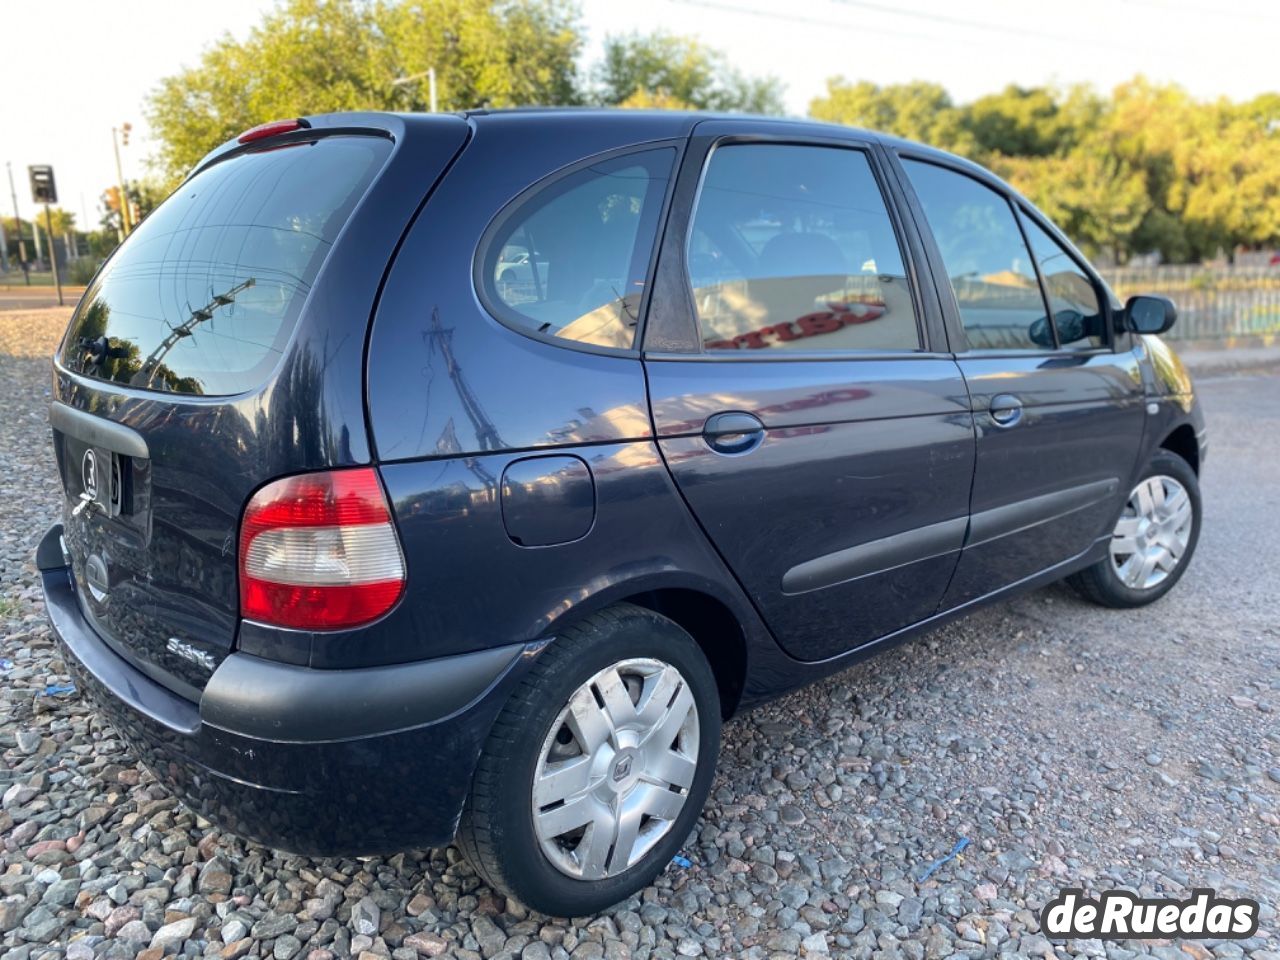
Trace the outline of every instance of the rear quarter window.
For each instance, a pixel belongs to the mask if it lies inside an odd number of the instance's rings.
[[[142,389],[200,395],[230,395],[258,387],[276,365],[324,261],[347,219],[390,153],[391,141],[376,136],[333,136],[286,146],[253,150],[215,164],[190,179],[141,224],[91,284],[73,318],[59,355],[63,365],[76,374]]]
[[[676,154],[673,148],[657,148],[612,158],[560,175],[534,189],[497,218],[482,245],[477,262],[477,287],[488,310],[504,323],[528,335],[626,351],[634,345],[642,297],[668,183]]]

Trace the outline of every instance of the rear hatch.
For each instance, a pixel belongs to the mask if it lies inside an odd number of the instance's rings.
[[[196,173],[141,225],[96,277],[77,308],[56,359],[51,423],[65,497],[65,539],[83,613],[104,641],[152,678],[193,699],[234,644],[238,625],[237,527],[245,503],[254,490],[279,475],[369,459],[357,384],[361,383],[364,336],[383,268],[417,204],[402,193],[396,216],[368,208],[385,184],[370,190],[396,148],[386,131],[320,130],[234,150]],[[454,130],[435,171],[416,175],[421,197],[466,137]],[[353,222],[372,217],[387,221],[380,232]],[[342,246],[364,248],[338,255]]]

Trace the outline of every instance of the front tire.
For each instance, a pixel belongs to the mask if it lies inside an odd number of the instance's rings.
[[[719,747],[720,707],[715,678],[697,643],[671,620],[634,605],[620,603],[564,629],[534,663],[498,717],[482,752],[458,831],[459,848],[491,887],[539,911],[556,916],[579,916],[596,912],[642,890],[664,869],[690,833],[709,792]]]
[[[1069,582],[1088,600],[1113,608],[1133,608],[1151,603],[1168,593],[1185,572],[1197,545],[1201,522],[1201,498],[1196,474],[1184,459],[1162,448],[1156,452],[1128,498],[1113,533],[1107,557],[1070,578]]]

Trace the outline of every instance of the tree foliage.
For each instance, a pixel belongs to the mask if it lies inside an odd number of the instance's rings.
[[[903,84],[880,86],[868,81],[849,83],[841,79],[829,80],[827,95],[812,102],[809,113],[817,119],[891,133],[910,139],[933,144],[946,144],[958,153],[972,153],[974,148],[972,137],[964,127],[962,113],[942,86],[934,83],[919,81]]]
[[[1062,89],[1013,87],[959,106],[936,84],[916,83],[882,86],[831,79],[825,96],[815,99],[810,111],[820,119],[883,130],[968,156],[996,170],[1040,207],[1091,253],[1104,252],[1120,262],[1137,253],[1156,251],[1171,261],[1202,259],[1240,247],[1280,245],[1280,94],[1268,94],[1246,103],[1196,101],[1178,86],[1153,84],[1139,77],[1104,96],[1085,86]]]
[[[660,32],[606,38],[602,62],[597,66],[592,100],[606,106],[632,106],[777,114],[782,112],[781,84],[773,77],[750,78],[731,68],[722,54],[693,39]]]
[[[148,118],[160,147],[156,165],[169,184],[181,178],[210,149],[253,125],[282,117],[348,110],[422,110],[429,104],[427,69],[435,69],[440,110],[578,102],[576,61],[582,41],[573,8],[549,0],[283,0],[242,42],[226,34],[204,53],[199,64],[161,81],[148,101]]]
[[[565,0],[282,0],[242,41],[225,34],[204,53],[199,63],[161,81],[149,98],[146,112],[160,149],[154,160],[162,181],[172,187],[211,149],[253,125],[283,117],[347,110],[426,110],[430,101],[428,70],[435,70],[439,110],[586,103],[778,113],[782,111],[780,87],[776,79],[748,77],[730,68],[721,54],[697,42],[660,32],[606,39],[603,64],[581,75],[577,65],[584,41],[575,6]]]

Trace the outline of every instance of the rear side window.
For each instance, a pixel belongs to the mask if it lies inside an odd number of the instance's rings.
[[[1023,216],[1022,220],[1032,250],[1039,266],[1050,308],[1061,346],[1076,349],[1101,348],[1106,346],[1106,324],[1099,291],[1090,277],[1062,246],[1029,217]]]
[[[61,363],[75,373],[144,389],[190,394],[227,395],[259,387],[279,358],[320,268],[349,214],[389,155],[391,142],[375,136],[322,137],[310,142],[245,153],[207,168],[182,186],[139,226],[85,293],[62,346]]]
[[[1045,306],[1031,257],[1009,203],[1001,195],[970,177],[926,162],[903,160],[904,164],[936,241],[958,305],[969,346],[974,349],[1045,349],[1054,347],[1053,333],[1047,322]]]
[[[881,192],[864,152],[855,149],[777,144],[740,144],[720,147],[711,156],[694,212],[688,247],[688,268],[704,350],[798,351],[917,350],[921,341],[900,247]]]
[[[483,248],[478,265],[478,285],[488,308],[503,322],[523,332],[603,347],[629,349],[633,346],[643,291],[676,150],[664,147],[611,159],[558,178],[518,203],[500,219]]]

